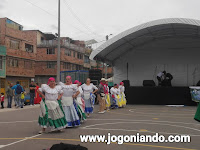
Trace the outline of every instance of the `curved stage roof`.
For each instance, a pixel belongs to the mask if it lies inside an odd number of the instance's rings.
[[[113,62],[118,58],[130,50],[132,50],[139,47],[156,40],[160,40],[173,37],[173,38],[190,37],[196,37],[200,38],[200,21],[198,20],[179,18],[172,18],[168,19],[164,19],[153,21],[134,27],[123,32],[112,38],[93,51],[90,56],[90,60],[96,58],[105,62]]]

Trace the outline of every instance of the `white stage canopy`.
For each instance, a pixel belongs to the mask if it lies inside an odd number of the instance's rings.
[[[118,83],[119,82],[126,79],[130,80],[131,85],[136,86],[142,86],[142,80],[152,80],[156,81],[156,74],[161,71],[165,70],[171,73],[174,77],[172,84],[176,86],[185,86],[194,85],[200,78],[200,34],[200,21],[198,20],[179,18],[171,18],[169,19],[163,19],[150,22],[137,26],[123,32],[109,40],[103,44],[91,53],[90,59],[98,59],[108,63],[113,64],[114,70],[114,82]],[[126,68],[128,63],[128,69]]]

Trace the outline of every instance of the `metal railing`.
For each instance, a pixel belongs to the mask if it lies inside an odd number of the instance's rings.
[[[74,50],[80,52],[85,53],[87,49],[76,45],[68,42],[67,41],[63,42],[65,41],[61,41],[61,47],[63,47]],[[36,45],[39,47],[56,47],[58,43],[56,40],[43,40],[40,44]]]

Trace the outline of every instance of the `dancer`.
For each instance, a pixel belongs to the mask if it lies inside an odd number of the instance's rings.
[[[118,107],[118,102],[117,98],[119,95],[118,85],[116,84],[114,84],[114,88],[113,86],[110,91],[111,93],[112,99],[112,103],[111,108],[118,108],[119,106]]]
[[[91,83],[89,82],[91,82],[90,78],[87,78],[86,83],[87,84],[84,84],[81,86],[83,90],[83,98],[85,102],[85,113],[87,113],[87,117],[89,117],[90,113],[94,113],[93,112],[94,103],[93,102],[91,102],[95,100],[91,100],[91,98],[95,92],[96,93],[98,90],[98,88]]]
[[[111,105],[110,98],[110,97],[108,84],[108,80],[106,80],[106,82],[104,86],[105,86],[105,90],[106,104],[106,108],[108,111]]]
[[[200,102],[199,102],[196,113],[195,112],[195,116],[194,119],[199,122],[200,122]]]
[[[63,92],[62,100],[62,104],[65,115],[65,117],[67,121],[67,127],[72,127],[79,126],[80,124],[79,116],[78,116],[77,112],[73,103],[73,99],[74,99],[78,96],[80,92],[79,92],[76,84],[72,84],[72,81],[71,76],[67,76],[66,78],[66,82],[65,84],[61,82],[59,84],[61,85]]]
[[[120,89],[119,90],[119,85],[117,83],[117,93],[118,93],[116,97],[117,102],[118,106],[118,108],[122,108],[122,107],[123,103],[122,105],[123,102],[121,98]]]
[[[80,120],[82,123],[85,119],[86,121],[86,118],[85,109],[84,104],[85,106],[84,101],[82,97],[83,93],[82,87],[81,89],[80,82],[77,80],[75,80],[74,84],[77,84],[79,92],[80,92],[76,99],[75,98],[75,103],[78,113]]]
[[[47,127],[51,127],[52,131],[58,130],[59,131],[67,126],[67,122],[65,118],[64,113],[62,109],[61,100],[60,100],[63,93],[62,89],[61,91],[61,86],[56,86],[55,79],[51,77],[49,79],[47,84],[43,84],[42,83],[41,88],[38,89],[38,93],[42,96],[43,99],[40,104],[40,115],[38,121],[39,125],[42,127],[42,131],[39,132],[40,134],[44,132]],[[44,91],[45,95],[43,93]]]
[[[119,88],[121,97],[122,107],[125,107],[126,106],[126,102],[125,93],[124,94],[125,90],[124,83],[122,82],[120,82],[120,84]]]
[[[99,113],[105,113],[106,105],[106,96],[105,98],[106,95],[105,94],[106,90],[105,92],[106,85],[105,84],[105,80],[106,79],[102,78],[99,85],[98,89],[98,93],[97,98],[99,102]]]

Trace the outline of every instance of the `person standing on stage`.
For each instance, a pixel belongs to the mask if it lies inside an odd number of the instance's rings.
[[[57,85],[56,87],[55,79],[51,77],[49,79],[47,84],[43,84],[42,83],[41,88],[38,89],[38,93],[42,96],[43,100],[40,103],[40,113],[38,121],[39,125],[42,127],[42,131],[38,132],[41,134],[44,132],[47,127],[51,127],[51,130],[54,131],[56,130],[59,131],[67,126],[67,122],[62,108],[61,102],[61,98],[63,94],[63,92],[61,86]]]
[[[118,97],[120,93],[118,89],[118,85],[116,84],[113,85],[115,86],[111,88],[110,93],[111,91],[112,103],[111,108],[118,108],[119,107],[118,104],[119,106],[117,98]]]
[[[85,113],[87,113],[87,117],[89,117],[90,113],[93,113],[93,103],[91,99],[91,94],[93,94],[97,92],[98,90],[98,88],[92,84],[90,78],[87,78],[86,83],[81,86],[83,91],[83,98],[85,102]]]
[[[166,72],[167,71],[162,71],[164,72],[160,72],[157,74],[158,86],[163,86],[163,81],[165,80]]]
[[[35,93],[36,88],[35,84],[33,80],[31,80],[31,84],[29,85],[30,91],[30,106],[33,106],[34,105]]]
[[[126,106],[126,102],[125,93],[124,94],[125,90],[124,83],[122,82],[120,82],[119,88],[121,97],[122,107],[125,107]]]
[[[72,127],[79,126],[80,124],[80,122],[78,114],[73,103],[75,98],[80,94],[78,93],[80,93],[76,84],[72,84],[72,81],[71,76],[67,76],[66,78],[66,82],[65,84],[61,82],[59,84],[61,87],[63,91],[62,102],[61,100],[63,108],[65,115],[65,117],[67,121],[67,127]]]
[[[165,81],[166,79],[165,83],[166,81],[166,86],[170,86],[171,87],[172,86],[171,82],[173,78],[173,77],[170,73],[166,73],[166,77]]]
[[[105,80],[106,79],[102,78],[99,85],[97,95],[97,99],[99,102],[99,113],[105,113],[106,105],[106,97],[105,92],[106,94],[105,87],[106,89]]]

